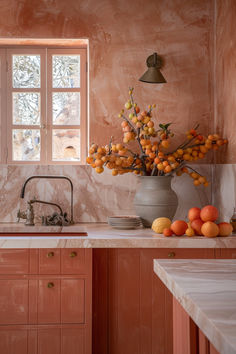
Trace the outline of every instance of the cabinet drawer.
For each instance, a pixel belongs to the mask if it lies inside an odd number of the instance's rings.
[[[157,258],[164,259],[172,258],[181,259],[203,259],[207,258],[212,259],[215,257],[214,254],[214,249],[185,249],[175,248],[173,249],[159,249]]]
[[[40,249],[39,252],[39,274],[59,274],[60,272],[60,250],[58,249]]]
[[[218,258],[229,259],[236,259],[236,249],[220,249],[220,257],[216,257]]]
[[[28,250],[24,249],[13,249],[15,250],[7,249],[1,249],[0,252],[0,274],[27,274],[29,270],[29,254]]]
[[[2,280],[1,278],[0,283],[0,325],[5,324],[24,324],[28,322],[28,290],[29,284],[28,280],[15,279],[13,280]]]
[[[86,258],[87,252],[86,254],[85,249],[61,249],[61,273],[64,274],[85,274],[87,270],[86,265]]]

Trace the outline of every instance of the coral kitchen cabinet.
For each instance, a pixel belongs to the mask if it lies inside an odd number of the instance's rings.
[[[92,296],[91,292],[92,286],[92,249],[86,249],[10,249],[1,249],[0,254],[0,354],[91,354],[91,346],[92,340],[91,336]]]

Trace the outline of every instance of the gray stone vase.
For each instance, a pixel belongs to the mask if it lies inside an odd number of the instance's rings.
[[[153,220],[159,217],[166,217],[172,220],[175,214],[178,205],[178,201],[176,193],[172,190],[171,186],[171,182],[172,176],[139,176],[141,184],[139,186],[134,198],[134,205],[136,214],[142,218],[143,225],[146,227],[151,227]]]

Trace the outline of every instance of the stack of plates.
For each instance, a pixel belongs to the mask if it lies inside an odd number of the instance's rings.
[[[124,229],[122,230],[129,229],[134,229],[144,225],[142,225],[142,223],[141,218],[137,216],[111,216],[113,217],[108,217],[108,224],[114,228],[119,229]]]

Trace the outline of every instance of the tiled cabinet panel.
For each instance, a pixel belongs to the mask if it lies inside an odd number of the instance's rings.
[[[85,285],[86,279],[62,279],[61,282],[61,323],[85,323]]]
[[[91,354],[91,319],[92,313],[91,309],[92,297],[91,291],[92,287],[92,249],[81,249],[77,250],[71,249],[62,250],[58,249],[43,249],[21,250],[13,249],[0,252],[0,354],[74,354]]]
[[[173,332],[172,296],[161,281],[156,275],[153,270],[153,259],[190,258],[215,258],[215,249],[182,249],[178,248],[170,249],[93,249],[93,354],[128,354],[132,353],[147,354],[173,354]]]
[[[85,328],[75,326],[59,327],[60,326],[35,329],[25,328],[5,328],[0,328],[0,353],[3,354],[87,354],[85,337]]]
[[[1,329],[1,325],[0,328],[0,353],[3,354],[30,354],[28,351],[28,333],[27,329],[17,329],[9,328]]]
[[[38,324],[51,323],[60,323],[60,279],[40,279],[38,282],[38,295],[37,293],[38,299]]]
[[[216,258],[229,259],[236,259],[236,249],[229,249],[225,248],[227,249],[216,249]]]
[[[85,319],[85,296],[84,298],[85,290],[85,279],[57,279],[52,278],[48,279],[40,279],[38,282],[38,324],[63,323],[84,323]]]
[[[60,249],[40,249],[39,252],[39,274],[56,274],[60,273],[61,255]]]
[[[61,255],[62,259],[61,264],[61,270],[62,274],[84,274],[86,271],[88,259],[87,261],[87,254],[85,249],[80,248],[80,249],[73,250],[75,249],[61,249]]]
[[[28,294],[28,289],[29,287],[28,280],[20,279],[8,280],[4,279],[0,279],[0,324],[21,324],[28,323],[28,314],[29,308],[28,301],[29,303]]]
[[[178,301],[173,296],[173,354],[219,354],[219,353],[193,321]]]
[[[60,354],[85,354],[85,337],[83,329],[73,328],[63,328],[61,329],[57,328],[52,329],[43,329],[38,331],[38,336],[37,340],[38,344],[37,352],[34,354],[53,354],[51,353]]]
[[[25,249],[17,249],[13,250],[5,249],[0,249],[0,274],[27,274],[29,271],[29,251]]]

